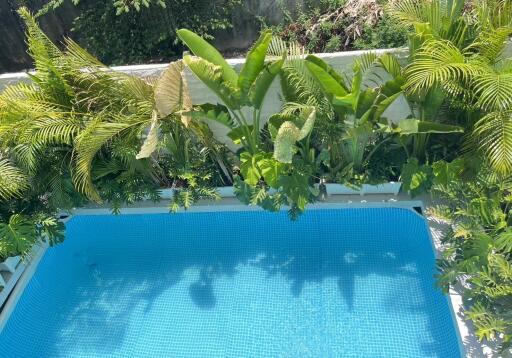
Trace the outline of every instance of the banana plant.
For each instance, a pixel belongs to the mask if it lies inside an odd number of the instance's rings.
[[[241,145],[244,149],[240,154],[240,172],[243,178],[235,177],[235,188],[238,198],[248,204],[260,205],[267,210],[277,210],[285,204],[290,206],[290,214],[294,219],[317,195],[313,186],[311,170],[298,170],[291,164],[295,153],[299,148],[295,145],[311,133],[316,117],[314,108],[308,108],[301,114],[284,117],[274,116],[269,121],[268,129],[271,133],[274,148],[273,153],[262,137],[261,111],[266,94],[275,77],[280,73],[286,58],[286,52],[281,53],[277,60],[266,62],[266,57],[272,38],[270,32],[263,32],[248,54],[244,65],[239,73],[234,70],[216,49],[199,36],[189,30],[178,30],[178,35],[195,56],[185,55],[184,61],[193,73],[211,90],[216,94],[221,103],[214,104],[208,103],[194,107],[190,113],[190,117],[216,121],[229,128],[228,136],[234,144]]]
[[[241,144],[247,152],[253,155],[257,154],[261,149],[261,112],[266,93],[284,63],[284,57],[275,61],[265,62],[267,51],[272,39],[271,33],[267,31],[262,33],[260,37],[249,52],[240,73],[237,73],[215,48],[197,34],[185,29],[176,31],[180,39],[185,43],[195,56],[185,55],[184,62],[202,83],[215,93],[222,103],[196,106],[191,116],[217,121],[230,129],[229,136],[235,144]]]
[[[383,132],[378,125],[381,121],[385,111],[401,94],[401,84],[398,79],[390,81],[378,88],[363,88],[363,70],[360,63],[356,62],[353,67],[354,74],[350,84],[328,64],[321,59],[313,55],[308,55],[305,60],[306,66],[332,107],[334,115],[331,119],[332,124],[338,131],[328,135],[327,142],[328,149],[331,154],[329,164],[331,175],[335,176],[339,173],[362,172],[364,168],[377,148],[384,142],[381,138]],[[376,143],[374,150],[370,150],[370,146]]]
[[[393,54],[389,53],[379,56],[373,53],[367,53],[361,58],[360,63],[365,72],[369,72],[378,69],[384,70],[392,79],[383,85],[389,93],[388,87],[394,88],[398,86],[409,107],[410,113],[406,118],[400,118],[395,121],[380,121],[379,126],[385,131],[390,134],[395,134],[398,142],[402,145],[409,159],[416,158],[421,162],[425,162],[428,143],[432,134],[440,134],[463,133],[464,129],[460,126],[443,123],[439,121],[446,98],[445,92],[438,86],[433,86],[420,93],[415,93],[402,90],[412,79],[406,68],[402,67],[398,58]]]

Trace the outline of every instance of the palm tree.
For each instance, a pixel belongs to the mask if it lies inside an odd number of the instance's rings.
[[[404,24],[413,27],[415,31],[411,36],[417,46],[412,46],[410,65],[405,69],[406,81],[404,88],[410,94],[423,95],[433,88],[440,88],[442,92],[451,102],[469,113],[467,126],[472,130],[468,137],[467,148],[477,147],[485,156],[494,170],[502,174],[512,174],[512,61],[501,56],[512,31],[512,13],[505,11],[511,7],[511,1],[479,1],[480,7],[468,7],[466,2],[461,0],[453,1],[436,0],[424,2],[417,2],[410,0],[397,0],[390,3],[390,13]],[[471,120],[476,116],[477,120]]]

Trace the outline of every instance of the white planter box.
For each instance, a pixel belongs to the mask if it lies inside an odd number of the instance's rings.
[[[376,185],[367,184],[363,184],[361,188],[354,189],[344,185],[340,184],[334,184],[330,183],[326,184],[326,190],[328,195],[354,195],[377,194],[389,194],[396,195],[399,193],[401,186],[401,182],[390,182]]]
[[[160,195],[161,199],[166,199],[166,200],[174,198],[173,197],[173,189],[167,188],[160,190]]]
[[[14,273],[15,270],[20,261],[20,257],[18,256],[13,256],[15,257],[10,257],[8,258],[4,261],[0,263],[0,271],[7,271],[11,273]]]
[[[222,198],[231,198],[236,197],[235,193],[234,192],[234,187],[230,186],[226,187],[218,187],[217,190]]]
[[[396,195],[399,193],[402,182],[389,182],[376,185],[363,184],[361,188],[354,189],[342,184],[334,184],[330,183],[326,184],[327,194],[330,195],[354,195],[377,194],[389,194]],[[218,187],[217,190],[222,198],[231,198],[236,197],[234,191],[234,187],[230,186]],[[168,188],[160,190],[161,199],[167,200],[172,199],[174,189]],[[274,188],[269,190],[271,194],[275,192]]]
[[[229,198],[236,197],[235,192],[234,194],[234,189],[231,185],[227,187],[218,187],[216,188],[222,198]],[[168,200],[173,198],[173,195],[174,189],[169,188],[165,188],[160,190],[160,195],[162,200],[163,199]]]

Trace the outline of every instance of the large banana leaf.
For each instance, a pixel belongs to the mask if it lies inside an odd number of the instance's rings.
[[[377,90],[378,89],[370,88],[365,89],[367,90],[362,91],[360,95],[359,102],[356,113],[356,118],[360,118],[362,117],[372,109],[379,94]]]
[[[222,72],[222,68],[207,61],[201,58],[189,56],[185,56],[184,61],[194,74],[209,88],[229,107],[237,110],[240,106],[239,102],[237,98],[238,95],[236,87],[230,87],[228,83],[223,81]]]
[[[312,75],[318,83],[325,94],[330,97],[338,96],[342,97],[347,95],[348,93],[347,91],[334,77],[321,67],[314,63],[310,61],[306,61],[306,66]]]
[[[323,60],[320,58],[313,55],[308,55],[305,60],[318,66],[321,68],[326,72],[333,78],[344,88],[345,92],[348,92],[349,90],[346,84],[345,85],[345,81],[332,67]]]
[[[428,120],[432,120],[436,118],[441,107],[445,100],[446,96],[443,90],[438,86],[436,86],[429,89],[426,94],[425,97],[422,108],[424,109],[424,118]]]
[[[360,118],[360,122],[379,122],[383,114],[386,110],[402,93],[398,92],[391,96],[383,99],[376,99],[371,108],[366,111]],[[359,112],[359,108],[363,103],[366,97],[362,96],[359,98],[358,110]],[[362,92],[363,95],[366,92]]]
[[[272,38],[272,35],[270,31],[264,31],[261,35],[248,54],[238,78],[238,86],[244,95],[248,94],[250,89],[257,77],[264,68],[265,57]]]
[[[259,75],[254,82],[250,90],[249,94],[251,101],[255,108],[260,109],[263,103],[266,94],[275,77],[280,71],[284,63],[285,59],[284,58],[280,60],[267,65]]]
[[[214,65],[221,67],[222,71],[222,76],[224,80],[230,82],[233,86],[237,86],[238,80],[238,76],[234,69],[227,62],[217,50],[200,36],[189,30],[185,29],[181,29],[177,31],[179,37],[189,48],[195,55]]]
[[[356,113],[359,100],[359,97],[361,93],[362,73],[360,66],[357,63],[354,67],[354,76],[352,80],[351,90],[348,94],[341,96],[335,95],[332,102],[334,106],[338,106],[346,108],[350,110],[354,113]]]
[[[398,92],[388,97],[377,103],[375,107],[374,118],[378,120],[384,113],[389,106],[402,94],[402,92]]]

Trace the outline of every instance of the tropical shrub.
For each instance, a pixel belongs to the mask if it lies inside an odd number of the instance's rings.
[[[128,0],[124,1],[108,0],[72,0],[77,6],[79,14],[75,20],[72,31],[73,37],[79,43],[103,62],[110,65],[117,64],[146,63],[162,62],[181,57],[182,48],[176,35],[176,29],[187,27],[206,37],[211,38],[218,31],[232,27],[231,13],[241,4],[241,0],[217,0],[213,1],[199,0]],[[38,16],[43,16],[46,12],[54,9],[62,4],[64,0],[52,0],[38,12]]]
[[[411,61],[406,70],[405,90],[412,96],[426,97],[434,89],[443,102],[465,113],[465,126],[472,132],[468,139],[468,149],[483,152],[493,169],[503,174],[512,174],[512,143],[511,128],[512,90],[510,78],[512,71],[511,60],[501,56],[507,41],[512,33],[512,16],[509,11],[511,2],[490,2],[480,8],[474,8],[465,14],[465,0],[460,0],[446,3],[442,1],[424,2],[405,1],[390,2],[390,13],[402,23],[414,29],[410,36],[410,45]],[[494,5],[493,11],[506,13],[495,18],[488,8]]]
[[[499,348],[495,355],[511,354],[512,330],[511,252],[510,227],[510,193],[511,175],[510,116],[512,91],[509,85],[510,59],[503,56],[504,48],[512,33],[512,3],[508,1],[446,1],[436,0],[425,2],[398,0],[389,3],[389,14],[409,30],[409,64],[403,71],[405,97],[432,99],[435,117],[448,119],[465,128],[466,135],[464,141],[449,149],[450,161],[410,161],[402,170],[403,185],[413,194],[428,191],[433,193],[436,204],[429,210],[432,216],[448,224],[448,230],[442,237],[443,256],[439,263],[439,283],[446,291],[450,288],[460,291],[464,299],[465,316],[475,324],[478,337],[482,340],[498,342]]]
[[[282,23],[271,27],[273,32],[288,42],[296,42],[303,46],[310,52],[332,52],[356,49],[366,49],[400,47],[406,44],[406,38],[405,31],[392,19],[383,12],[383,7],[380,1],[372,0],[356,0],[342,1],[335,0],[315,2],[298,8],[297,15],[293,15],[283,7],[283,12],[287,15]]]
[[[21,9],[20,13],[27,23],[28,46],[36,65],[31,84],[23,83],[7,88],[0,96],[1,145],[9,155],[9,160],[30,177],[37,177],[32,186],[36,192],[44,195],[53,208],[69,208],[91,200],[97,202],[108,201],[116,212],[122,203],[129,203],[149,197],[158,200],[158,188],[172,182],[171,173],[162,169],[167,160],[168,154],[157,157],[151,156],[158,143],[155,139],[160,123],[169,123],[184,120],[177,112],[188,104],[183,103],[183,86],[170,87],[164,94],[170,95],[161,101],[162,83],[182,79],[178,64],[172,64],[159,80],[146,80],[112,71],[71,40],[67,41],[63,52],[47,38],[26,9]],[[205,129],[195,130],[190,130],[195,139],[194,144],[209,151],[206,159],[218,163],[223,160],[217,145]],[[144,136],[148,138],[141,149],[141,140]]]
[[[431,208],[430,213],[433,217],[450,224],[449,228],[441,240],[444,247],[442,258],[438,262],[439,272],[439,283],[446,291],[451,287],[460,287],[467,309],[466,318],[472,320],[476,327],[476,333],[481,340],[500,342],[500,351],[511,353],[512,341],[512,219],[510,214],[512,181],[510,176],[504,177],[484,167],[475,175],[467,175],[467,166],[461,158],[450,163],[438,162],[433,165],[434,179],[433,191],[441,203]]]
[[[270,32],[264,32],[249,52],[244,65],[239,74],[230,66],[216,49],[195,33],[184,29],[178,31],[178,35],[197,57],[185,56],[184,61],[196,76],[217,95],[223,104],[206,104],[197,106],[188,114],[193,117],[216,121],[228,127],[229,131],[228,135],[234,144],[242,147],[239,157],[241,178],[235,178],[237,193],[243,202],[250,202],[271,210],[278,210],[284,203],[290,206],[290,213],[293,218],[305,209],[306,204],[314,198],[317,192],[313,185],[311,169],[304,165],[292,165],[295,143],[309,136],[316,118],[316,110],[311,107],[306,108],[300,113],[290,113],[285,116],[276,116],[270,119],[268,127],[262,123],[261,110],[265,96],[272,82],[283,66],[286,54],[282,53],[279,59],[265,63],[265,59],[272,39]]]
[[[57,220],[53,214],[53,210],[44,198],[37,197],[29,187],[29,177],[23,171],[12,164],[8,157],[8,153],[2,151],[0,163],[0,263],[10,256],[18,256],[27,257],[30,253],[34,244],[38,243],[47,242],[51,245],[63,241],[63,224]]]

